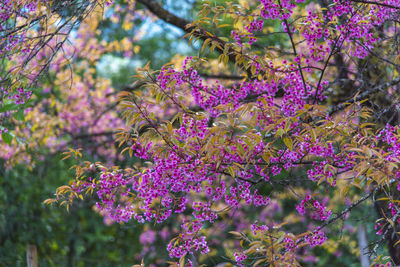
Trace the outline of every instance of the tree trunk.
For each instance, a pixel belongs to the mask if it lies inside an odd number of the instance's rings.
[[[366,230],[364,225],[362,225],[358,227],[358,231],[357,236],[358,240],[358,244],[360,252],[360,255],[361,267],[369,267],[370,265],[368,246],[368,243],[366,234]]]
[[[28,244],[27,249],[27,266],[30,267],[38,267],[37,254],[37,249],[36,245],[32,245]]]

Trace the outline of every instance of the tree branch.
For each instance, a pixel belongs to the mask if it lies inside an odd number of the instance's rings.
[[[396,85],[400,83],[400,77],[398,77],[389,82],[384,83],[375,87],[365,91],[359,94],[354,98],[355,97],[345,102],[350,103],[352,103],[356,101],[361,100],[366,97],[373,93],[375,93],[379,91],[381,91],[390,87]],[[348,106],[345,104],[341,104],[334,106],[330,112],[330,116],[331,115],[335,113],[340,110],[341,110]]]
[[[350,2],[360,3],[367,4],[371,4],[380,6],[389,8],[394,9],[400,10],[400,7],[395,6],[390,4],[375,2],[376,1],[360,0],[350,0]]]
[[[210,33],[206,30],[193,25],[188,21],[177,16],[171,13],[165,9],[155,0],[137,0],[137,2],[141,3],[150,11],[159,18],[170,24],[175,26],[183,30],[184,32],[192,34],[196,37],[204,41],[210,39],[218,44],[220,47],[216,46],[214,50],[221,54],[224,54],[224,47],[228,44],[216,36]],[[229,61],[236,65],[236,55],[240,52],[233,49],[229,47],[227,55],[229,57]],[[244,67],[242,63],[240,66],[246,71],[249,77],[252,76],[249,68]],[[211,45],[212,41],[208,44]]]

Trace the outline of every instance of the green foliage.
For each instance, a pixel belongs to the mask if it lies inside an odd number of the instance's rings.
[[[45,198],[52,195],[59,183],[67,183],[71,175],[65,171],[68,167],[67,162],[61,161],[60,157],[46,157],[45,161],[38,161],[36,165],[32,170],[28,170],[22,165],[8,171],[3,170],[0,175],[0,266],[26,266],[26,252],[27,244],[35,244],[38,249],[39,266],[108,266],[112,265],[119,266],[130,266],[139,260],[134,257],[141,251],[138,240],[142,227],[133,223],[107,226],[100,215],[93,211],[94,201],[77,202],[71,207],[69,212],[56,206],[50,206],[43,204]]]

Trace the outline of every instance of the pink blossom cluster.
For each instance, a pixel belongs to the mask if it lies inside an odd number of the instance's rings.
[[[196,104],[209,112],[211,116],[216,117],[221,112],[217,107],[221,105],[231,104],[234,109],[238,108],[250,98],[264,97],[269,103],[269,105],[273,105],[275,95],[278,90],[283,87],[284,93],[282,104],[282,111],[288,116],[294,116],[298,110],[302,108],[306,102],[305,100],[310,95],[305,95],[306,90],[310,91],[311,88],[308,84],[305,91],[303,80],[299,71],[294,70],[283,74],[285,77],[278,83],[273,80],[269,82],[256,80],[252,81],[247,81],[241,82],[231,88],[227,88],[217,81],[213,86],[207,85],[194,68],[189,67],[180,72],[176,71],[171,68],[164,68],[156,78],[163,92],[170,92],[172,88],[168,85],[181,86],[186,83],[190,86],[192,95]],[[187,62],[191,59],[189,58],[184,61]],[[253,63],[259,66],[256,61]],[[282,81],[286,81],[284,85]]]
[[[304,20],[304,26],[299,29],[305,39],[307,43],[307,47],[309,50],[308,54],[311,60],[316,62],[324,60],[325,56],[331,51],[330,43],[323,43],[331,37],[330,30],[329,28],[325,27],[319,14],[314,14],[310,12],[309,13],[306,20]]]
[[[183,114],[182,119],[182,124],[180,128],[174,131],[180,137],[182,141],[187,139],[190,138],[194,138],[203,139],[209,134],[207,124],[209,119],[205,117],[204,119],[200,120],[196,120],[192,118],[185,114]]]
[[[7,133],[8,131],[8,129],[6,128],[0,128],[0,135],[3,133]],[[0,124],[2,122],[2,118],[0,114]]]
[[[286,20],[290,18],[296,5],[292,0],[283,0],[278,2],[273,0],[260,0],[261,4],[263,5],[263,9],[261,11],[261,16],[265,19],[275,19]],[[296,3],[300,3],[305,1],[304,0],[296,0]]]
[[[305,0],[297,1],[287,0],[278,2],[273,0],[260,0],[263,7],[260,14],[263,19],[270,20],[274,20],[278,19],[282,21],[282,26],[286,32],[292,34],[299,32],[308,45],[304,49],[309,58],[316,62],[327,59],[327,56],[334,52],[333,50],[347,49],[351,56],[362,58],[366,57],[370,52],[374,45],[379,39],[377,36],[377,28],[387,21],[393,19],[395,8],[400,6],[398,2],[391,0],[386,0],[381,4],[376,5],[372,4],[370,9],[366,12],[360,7],[349,1],[334,0],[332,4],[327,6],[325,12],[319,13],[309,10],[306,19],[298,26],[289,22],[297,3],[301,3]],[[241,45],[240,36],[237,32],[231,32],[234,39]],[[337,24],[330,24],[325,22],[334,21],[339,18],[343,23]],[[251,29],[262,30],[262,23],[260,27],[245,26]]]
[[[351,56],[362,58],[366,57],[370,52],[374,45],[379,39],[377,35],[377,27],[381,26],[386,21],[392,18],[394,9],[388,6],[372,4],[370,9],[366,12],[358,6],[349,1],[334,0],[332,5],[327,6],[327,11],[320,16],[315,13],[309,12],[308,16],[303,27],[302,35],[306,40],[312,56],[313,60],[322,60],[330,52],[332,48],[339,50],[345,48],[349,51]],[[339,24],[324,24],[320,21],[331,21],[336,19],[340,19],[346,23]],[[399,2],[394,3],[389,3],[394,7],[400,7]],[[382,1],[387,3],[395,1]]]
[[[21,87],[19,88],[17,88],[15,93],[13,95],[9,95],[8,98],[8,99],[12,99],[16,105],[20,105],[25,103],[28,99],[29,100],[32,94],[32,91],[23,90],[25,89]],[[4,94],[8,95],[7,91],[4,91]]]
[[[180,244],[177,246],[172,243],[168,245],[167,249],[171,258],[180,258],[186,254],[188,253],[192,253],[195,251],[199,251],[203,254],[208,254],[209,250],[207,243],[204,236],[198,237],[191,236],[191,238],[185,239],[181,239]]]
[[[296,210],[298,211],[300,215],[304,215],[306,211],[306,204],[310,204],[309,205],[312,209],[311,217],[314,219],[323,221],[327,221],[330,217],[332,213],[330,210],[318,201],[316,200],[311,201],[311,195],[307,195],[305,199],[302,200],[300,204],[296,206]]]
[[[144,211],[142,215],[137,215],[137,218],[148,221],[155,219],[159,222],[163,221],[169,217],[173,212],[180,213],[185,209],[186,201],[185,197],[175,199],[174,205],[169,201],[161,201],[162,209],[158,211],[156,215],[153,203],[156,199],[169,199],[170,192],[181,192],[185,193],[202,191],[200,183],[213,178],[206,175],[207,171],[199,160],[186,159],[191,164],[186,164],[176,152],[170,151],[168,159],[161,158],[156,155],[153,158],[154,162],[153,167],[148,170],[132,181],[132,189],[141,201],[140,209]],[[210,214],[210,210],[204,207],[201,210],[203,219],[212,219],[215,215]]]
[[[10,100],[14,102],[13,104],[17,106],[12,108],[14,109],[12,110],[7,110],[3,112],[0,112],[0,134],[3,132],[8,132],[6,125],[7,120],[9,119],[11,115],[15,113],[18,107],[18,106],[22,105],[28,101],[32,95],[32,91],[29,91],[25,90],[21,87],[17,89],[15,93],[9,93],[9,91],[2,86],[0,88],[0,107],[2,107],[6,105],[10,105],[9,101]],[[7,96],[8,100],[9,99],[7,102],[6,97]],[[2,79],[0,77],[0,83]]]
[[[23,43],[25,38],[23,37],[23,33],[19,34],[21,35],[17,35],[11,34],[6,37],[4,37],[0,38],[0,57],[5,57],[9,60],[11,60],[12,55],[12,51],[16,49],[17,47]],[[21,48],[21,52],[25,54],[30,51],[28,47]]]
[[[264,21],[260,19],[261,20],[255,20],[249,23],[245,28],[248,31],[240,35],[240,33],[236,31],[232,31],[231,34],[231,35],[235,40],[238,45],[242,47],[243,46],[242,42],[242,38],[246,38],[248,39],[247,43],[250,45],[256,41],[258,39],[254,36],[254,32],[257,31],[262,31],[263,27]]]
[[[0,57],[6,57],[11,60],[11,54],[21,45],[21,54],[26,54],[30,49],[26,46],[22,47],[25,40],[25,29],[17,31],[14,30],[15,22],[27,16],[32,12],[36,11],[37,5],[36,1],[30,2],[27,3],[19,0],[5,0],[1,2],[0,13]]]
[[[156,239],[156,232],[151,230],[147,230],[147,231],[142,232],[139,238],[140,243],[144,245],[149,245],[154,243]]]
[[[30,51],[29,46],[25,45],[25,41],[26,29],[15,30],[17,21],[26,17],[32,12],[36,11],[36,2],[27,3],[19,0],[14,1],[12,0],[4,0],[0,5],[0,59],[3,58],[10,60],[15,53],[22,55],[26,55]],[[25,103],[31,96],[32,92],[26,91],[22,88],[18,88],[14,94],[11,94],[8,89],[1,85],[0,94],[0,105],[5,103],[5,97],[7,94],[9,99],[13,99],[15,104],[19,105]],[[0,112],[0,127],[4,120],[8,118],[11,112]],[[0,78],[0,84],[2,79]]]
[[[199,222],[203,222],[208,221],[211,223],[213,223],[218,217],[216,213],[217,212],[212,211],[211,207],[211,203],[193,202],[192,206],[193,212],[193,217],[199,221]]]
[[[396,126],[386,125],[385,129],[379,132],[379,133],[376,137],[377,140],[382,142],[386,145],[388,153],[385,156],[385,160],[389,161],[390,162],[397,162],[397,161],[400,156],[400,141],[396,135],[399,131],[399,126]],[[396,178],[400,178],[400,172],[399,170],[396,174]]]
[[[13,11],[12,9],[13,7],[12,5],[13,1],[11,0],[4,0],[2,4],[2,8],[0,12],[0,19],[2,22],[6,22],[11,16]],[[1,27],[3,27],[2,25]]]
[[[319,246],[323,244],[327,239],[326,235],[322,231],[318,230],[306,235],[305,237],[305,241],[312,247]]]
[[[392,216],[395,217],[397,217],[395,216],[399,213],[400,214],[399,206],[392,202],[389,202],[388,207],[389,211],[390,211]],[[397,218],[397,222],[399,222],[400,224],[400,218]]]
[[[269,229],[269,227],[265,225],[259,225],[257,220],[252,224],[251,224],[250,228],[255,236],[258,232],[266,233]]]
[[[245,29],[250,33],[252,33],[256,31],[261,31],[263,28],[264,21],[262,20],[256,20],[252,21],[249,25],[245,26]]]
[[[152,142],[151,142],[145,147],[144,147],[139,143],[136,142],[132,144],[131,148],[134,153],[134,156],[138,158],[145,159],[149,159],[149,154],[147,153],[151,147],[152,146]]]
[[[283,243],[285,247],[286,250],[290,251],[296,248],[297,248],[297,246],[294,240],[293,239],[293,238],[287,236],[287,237],[284,238]]]
[[[238,265],[239,266],[241,267],[246,266],[242,263],[247,259],[247,255],[243,253],[241,253],[235,252],[234,254],[235,260]]]
[[[374,229],[377,230],[376,234],[378,235],[382,235],[385,228],[386,227],[383,227],[384,224],[380,222],[379,222],[375,224]]]
[[[87,136],[87,140],[98,143],[106,142],[112,138],[105,133],[110,132],[114,129],[122,128],[123,124],[122,120],[118,118],[116,112],[104,112],[107,106],[112,104],[113,98],[107,97],[107,95],[113,91],[110,87],[101,86],[93,90],[94,84],[88,81],[77,81],[73,83],[74,88],[66,92],[66,102],[59,110],[59,118],[65,122],[63,128],[66,132],[78,137],[83,136]],[[108,148],[104,146],[96,146],[94,147],[88,148],[88,152],[93,155],[102,156],[108,160],[115,158],[115,151],[112,147]],[[80,139],[76,139],[71,142],[78,143],[81,141]]]
[[[201,254],[207,254],[209,251],[209,247],[206,240],[205,241],[205,236],[199,236],[199,232],[202,227],[202,223],[196,220],[189,223],[183,223],[182,226],[183,231],[175,242],[179,245],[174,244],[174,239],[170,242],[167,248],[171,258],[175,257],[180,259],[184,254],[192,253],[199,250]]]
[[[97,208],[99,209],[101,213],[107,215],[112,221],[121,222],[126,222],[132,218],[133,211],[129,206],[118,203],[120,199],[127,196],[130,190],[120,192],[120,188],[126,186],[129,181],[124,178],[122,173],[109,172],[111,173],[103,173],[101,174],[97,183],[90,183],[91,178],[88,183],[84,184],[88,187],[92,187],[95,188],[100,201],[96,203]],[[74,190],[80,191],[79,186]]]
[[[42,93],[46,96],[44,100],[36,104],[33,109],[27,112],[27,116],[34,114],[34,120],[41,117],[40,127],[58,129],[57,136],[52,135],[46,137],[46,147],[53,151],[64,150],[66,146],[83,147],[92,156],[110,165],[117,159],[121,159],[114,144],[113,133],[118,129],[124,128],[123,120],[119,118],[116,110],[108,108],[116,103],[116,95],[109,80],[98,76],[94,78],[93,67],[89,67],[87,57],[91,60],[99,60],[101,55],[107,52],[106,43],[93,38],[93,33],[87,23],[83,23],[76,35],[72,40],[72,44],[66,43],[63,47],[63,53],[56,54],[49,66],[49,71],[57,75],[56,83],[60,83],[59,87],[52,84],[38,84],[44,88]],[[60,37],[55,37],[48,42],[45,48],[38,52],[35,59],[29,63],[28,67],[35,68],[52,57],[53,53],[59,45]],[[81,75],[75,75],[68,83],[64,82],[65,75],[70,76],[70,70],[65,66],[66,58],[70,59],[72,64],[76,64],[75,71]],[[19,62],[23,62],[23,56],[15,58]],[[28,138],[33,134],[27,133]],[[60,97],[54,98],[57,93]],[[55,112],[57,116],[52,116]]]

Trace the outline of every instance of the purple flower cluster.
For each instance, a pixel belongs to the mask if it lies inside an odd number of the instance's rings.
[[[247,259],[247,255],[243,253],[241,253],[235,252],[234,254],[235,260],[238,265],[239,266],[241,267],[246,266],[242,263]]]
[[[245,32],[242,34],[236,31],[232,31],[231,34],[231,35],[239,46],[241,47],[243,46],[242,42],[242,38],[246,38],[248,39],[247,43],[250,45],[254,43],[258,39],[254,36],[254,32],[257,31],[262,31],[263,27],[264,21],[260,19],[261,20],[253,20],[255,21],[249,23],[249,25],[245,26],[245,28],[247,32]]]
[[[319,246],[323,244],[327,239],[326,234],[319,230],[317,230],[305,236],[305,241],[308,242],[311,247]]]
[[[322,204],[316,200],[311,201],[311,195],[307,195],[305,199],[302,200],[300,204],[296,206],[296,210],[298,211],[300,215],[304,215],[306,211],[306,204],[308,203],[312,209],[311,217],[314,219],[323,221],[327,221],[330,217],[332,213],[330,210],[329,210]]]
[[[294,240],[293,239],[293,238],[287,236],[287,237],[284,238],[283,243],[285,247],[286,250],[290,251],[296,248],[297,248],[297,247]]]
[[[0,38],[0,57],[6,57],[10,60],[12,55],[17,49],[21,47],[21,54],[25,54],[29,51],[29,47],[25,44],[25,40],[26,28],[19,31],[15,31],[15,21],[22,19],[32,13],[36,11],[37,7],[37,1],[27,2],[18,0],[14,1],[10,0],[5,0],[1,2],[0,15],[0,34],[3,38]]]
[[[16,88],[16,93],[12,95],[9,95],[8,98],[14,100],[14,103],[18,105],[24,104],[27,100],[29,100],[32,95],[32,91],[28,91],[24,90],[25,89],[21,87],[17,89]]]
[[[300,72],[293,67],[293,71],[284,73],[285,77],[278,82],[271,80],[270,82],[254,80],[255,81],[245,81],[238,84],[231,88],[227,88],[217,81],[213,86],[206,85],[195,69],[189,67],[180,72],[176,71],[171,68],[164,68],[157,77],[157,81],[164,92],[171,92],[170,85],[179,86],[186,84],[190,85],[192,96],[196,104],[209,112],[211,116],[215,117],[219,115],[221,111],[217,107],[221,105],[231,104],[234,109],[238,108],[241,104],[245,102],[247,98],[256,97],[267,99],[269,105],[273,105],[274,97],[279,88],[284,88],[284,94],[282,102],[282,111],[288,116],[294,116],[298,110],[304,106],[306,98],[303,81]],[[260,69],[260,65],[255,61],[254,62],[258,67],[255,69]],[[280,72],[280,66],[275,70]],[[192,59],[189,58],[184,61],[187,62]],[[307,85],[309,92],[311,87]]]
[[[263,9],[261,11],[261,16],[265,19],[270,19],[274,20],[276,19],[285,20],[290,18],[296,5],[292,0],[283,0],[278,2],[273,0],[260,0],[261,4],[263,5]],[[298,0],[295,2],[305,2],[302,0]]]
[[[240,46],[242,38],[249,37],[251,45],[254,31],[262,31],[266,19],[280,20],[286,32],[291,38],[293,33],[306,41],[299,44],[299,51],[289,60],[270,60],[263,57],[249,56],[248,66],[253,69],[254,75],[267,73],[269,79],[250,79],[225,85],[220,82],[203,79],[195,68],[197,58],[186,57],[181,71],[166,66],[158,73],[154,82],[154,90],[135,97],[128,109],[136,119],[134,129],[148,125],[152,133],[138,134],[129,145],[136,157],[146,162],[146,167],[133,175],[115,171],[102,173],[96,184],[80,184],[82,191],[90,186],[95,186],[99,199],[98,208],[114,221],[123,222],[134,219],[140,222],[154,221],[160,223],[177,213],[184,218],[191,217],[182,226],[182,232],[167,246],[171,257],[179,257],[195,251],[207,253],[209,249],[205,237],[200,235],[204,224],[218,223],[219,215],[216,206],[237,210],[243,210],[250,206],[264,208],[272,202],[257,190],[256,184],[280,182],[278,175],[299,167],[306,168],[308,179],[316,183],[325,181],[334,188],[341,174],[351,170],[358,162],[355,152],[336,141],[335,135],[343,132],[342,140],[351,139],[355,142],[369,138],[357,133],[352,122],[359,115],[343,114],[342,118],[332,119],[314,103],[324,99],[323,92],[327,83],[320,74],[321,61],[330,59],[335,49],[348,49],[351,56],[364,58],[377,41],[376,29],[391,17],[388,7],[374,6],[367,10],[360,10],[348,1],[335,0],[324,12],[316,13],[311,11],[297,24],[290,21],[296,7],[303,0],[260,0],[262,7],[259,17],[245,26],[246,34],[231,33]],[[384,144],[382,153],[388,162],[397,163],[400,155],[400,143],[397,137],[398,128],[389,126],[374,139]],[[327,222],[333,213],[326,206],[326,201],[313,200],[310,194],[295,208],[302,217],[308,212],[313,219]],[[312,247],[323,244],[327,237],[320,229],[304,235],[304,240]],[[178,113],[173,120],[166,122],[164,114],[149,114],[148,109],[172,105]],[[268,227],[255,221],[250,227],[254,234],[268,231]],[[296,239],[286,236],[283,242],[287,251],[296,248]],[[234,258],[240,266],[247,255],[237,253]],[[162,104],[155,103],[153,95],[162,95]],[[308,123],[310,117],[320,119],[319,123]],[[341,18],[342,23],[324,23]],[[189,109],[195,106],[200,112],[195,112]],[[393,176],[399,179],[400,175],[396,170]],[[392,212],[398,207],[390,205]],[[129,196],[133,196],[134,201],[128,201]],[[370,159],[377,158],[372,152]],[[302,64],[307,64],[308,68],[302,68]]]
[[[183,231],[177,239],[173,239],[169,244],[167,248],[171,258],[175,257],[180,258],[188,253],[192,253],[196,251],[200,251],[200,253],[205,254],[209,253],[209,249],[206,239],[205,241],[205,236],[198,236],[200,231],[202,227],[202,223],[196,220],[189,223],[184,223],[182,226]]]
[[[96,203],[97,207],[103,215],[107,216],[111,221],[122,222],[126,222],[130,220],[134,211],[132,207],[128,205],[123,205],[119,203],[120,199],[128,195],[129,189],[125,192],[120,192],[121,187],[126,186],[129,181],[124,178],[122,173],[106,172],[101,174],[99,179],[96,183],[92,183],[88,182],[82,185],[87,188],[90,187],[95,188],[100,201]],[[79,188],[75,189],[79,192]]]
[[[251,224],[250,228],[255,236],[258,232],[266,233],[269,229],[269,227],[265,225],[258,225],[258,221],[257,220],[252,224]]]
[[[154,243],[156,239],[156,232],[151,230],[147,230],[142,233],[139,238],[140,243],[144,245],[150,245]]]

